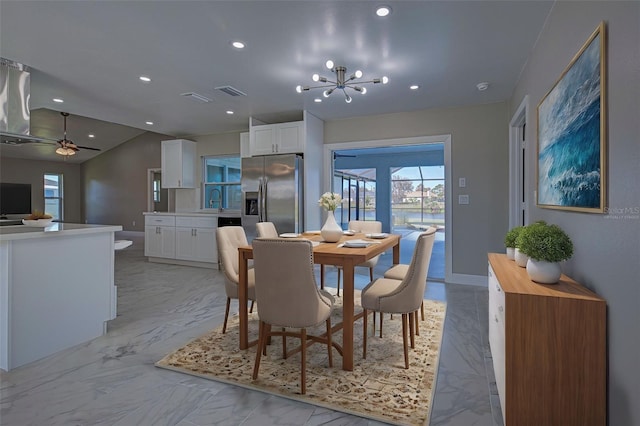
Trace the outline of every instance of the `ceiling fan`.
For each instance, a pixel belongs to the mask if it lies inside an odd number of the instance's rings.
[[[101,151],[100,149],[91,147],[81,146],[77,145],[67,138],[67,118],[70,114],[66,112],[59,113],[64,117],[64,133],[63,138],[57,141],[58,147],[55,152],[60,155],[67,156],[75,155],[75,153],[81,149],[85,149],[97,151]]]

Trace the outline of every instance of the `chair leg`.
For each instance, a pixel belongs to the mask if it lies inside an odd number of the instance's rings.
[[[256,378],[257,380],[260,363],[262,353],[265,346],[266,339],[265,330],[266,328],[264,322],[260,321],[259,326],[259,337],[258,344],[256,352],[256,358],[254,364],[254,368],[252,377],[254,381]]]
[[[340,268],[338,268],[338,272],[337,287],[337,296],[340,296],[340,291],[341,273],[342,269]]]
[[[376,327],[376,320],[377,312],[375,311],[373,311],[373,334],[375,337]],[[382,316],[382,313],[381,314]]]
[[[407,331],[408,315],[406,314],[402,314],[402,329],[403,341],[403,345],[405,364],[405,369],[409,368],[408,352]]]
[[[379,330],[379,334],[380,338],[382,338],[383,322],[383,315],[384,315],[381,311],[380,313]],[[393,319],[392,315],[391,318],[392,319]]]
[[[225,315],[224,320],[222,333],[225,334],[226,332],[227,323],[230,307],[230,303],[231,299],[227,297]]]
[[[306,394],[306,356],[307,352],[306,337],[306,329],[302,328],[301,331],[301,394]]]
[[[370,268],[370,281],[373,281],[373,268]]]
[[[251,302],[249,313],[253,313],[253,310],[255,301],[253,299]]]
[[[413,312],[408,314],[409,324],[409,329],[410,345],[412,349],[415,349],[415,329],[414,331],[415,317],[414,319],[415,313]]]
[[[331,325],[331,321],[329,317],[326,321],[327,335],[328,358],[329,367],[333,367],[332,348],[332,342]]]
[[[415,335],[418,336],[419,336],[419,323],[418,312],[417,310],[414,314],[415,324]]]
[[[282,337],[283,359],[286,359],[287,357],[287,350],[286,337],[284,334]],[[285,328],[283,326],[282,330],[283,334],[285,332]]]
[[[320,266],[320,288],[323,289],[324,289],[324,282],[325,270],[325,266],[326,265],[322,264]]]
[[[421,320],[423,321],[425,320],[424,305],[424,300],[421,304]]]
[[[367,339],[367,330],[368,316],[368,312],[365,308],[363,311],[363,359],[366,359]],[[374,320],[374,326],[375,324],[375,318]],[[374,314],[375,316],[375,312],[374,310]]]

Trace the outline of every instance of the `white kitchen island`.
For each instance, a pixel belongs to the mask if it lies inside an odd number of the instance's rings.
[[[0,368],[7,371],[75,345],[88,341],[105,333],[107,321],[116,318],[116,287],[114,283],[114,232],[123,230],[121,226],[55,223],[45,228],[28,227],[23,225],[0,227]]]

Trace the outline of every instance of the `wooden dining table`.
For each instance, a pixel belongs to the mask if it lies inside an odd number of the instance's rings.
[[[298,237],[319,242],[313,249],[314,263],[324,265],[333,265],[343,267],[343,322],[335,328],[342,328],[343,334],[342,350],[343,370],[352,371],[354,362],[354,322],[362,316],[362,312],[355,314],[354,279],[355,266],[364,262],[393,248],[393,264],[398,264],[400,255],[400,235],[390,234],[384,239],[370,239],[372,244],[363,248],[355,248],[341,247],[341,244],[350,239],[360,239],[369,240],[365,234],[357,233],[351,236],[345,235],[336,243],[323,242],[322,237],[317,233],[304,233]],[[251,246],[244,246],[239,248],[239,286],[238,290],[239,300],[239,349],[247,349],[257,342],[249,342],[248,331],[247,287],[248,265],[248,260],[253,258],[253,250]]]

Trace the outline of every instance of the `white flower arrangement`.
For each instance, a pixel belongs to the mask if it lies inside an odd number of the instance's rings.
[[[337,207],[341,205],[342,201],[342,197],[338,193],[326,192],[321,197],[318,201],[318,205],[329,211],[336,211]]]

